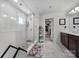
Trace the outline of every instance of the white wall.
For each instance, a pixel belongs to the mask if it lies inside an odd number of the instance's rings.
[[[26,19],[26,15],[25,15],[17,9],[10,5],[6,2],[4,1],[0,1],[0,57],[4,51],[9,45],[19,46],[23,43],[26,42],[25,35],[26,29],[25,31]],[[25,24],[20,24],[19,21],[19,17],[18,19],[19,16],[23,17],[23,23]],[[5,4],[5,7],[4,5],[1,7],[2,4]]]

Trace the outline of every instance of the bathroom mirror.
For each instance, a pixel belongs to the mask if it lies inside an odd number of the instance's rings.
[[[79,17],[75,17],[74,19],[73,17],[73,24],[75,25],[79,25]]]
[[[59,25],[65,25],[66,23],[66,19],[64,18],[60,19],[59,20]]]

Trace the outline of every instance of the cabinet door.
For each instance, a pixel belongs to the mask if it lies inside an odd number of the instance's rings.
[[[68,34],[64,34],[64,44],[67,49],[68,47]]]
[[[75,40],[76,44],[75,42],[76,46],[76,55],[79,59],[79,37],[77,37],[77,40]]]
[[[61,42],[67,49],[68,47],[68,34],[64,33],[61,33]]]
[[[76,38],[74,35],[69,35],[69,50],[75,50],[76,48],[75,42]]]
[[[60,39],[62,44],[63,44],[63,40],[61,39],[63,39],[62,35],[63,36],[61,32],[60,33]]]
[[[60,33],[61,37],[60,35],[61,39],[61,42],[64,46],[64,33]]]

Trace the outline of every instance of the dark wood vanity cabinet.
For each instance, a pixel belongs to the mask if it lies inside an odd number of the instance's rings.
[[[79,57],[79,40],[77,40],[76,42],[76,46],[77,50],[76,48],[77,53],[76,51],[76,56]]]
[[[74,35],[66,33],[61,32],[60,34],[61,38],[61,43],[70,51],[74,54],[75,54],[75,56],[79,57],[79,36]]]
[[[74,35],[70,35],[69,33],[69,37],[68,40],[69,38],[68,42],[69,40],[68,47],[69,45],[69,50],[75,51],[76,49],[76,43],[75,45],[76,41],[75,42],[76,39]]]
[[[68,35],[65,33],[61,33],[61,41],[63,45],[67,48],[68,48]]]

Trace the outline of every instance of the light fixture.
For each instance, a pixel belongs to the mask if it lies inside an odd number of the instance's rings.
[[[71,14],[76,13],[76,11],[74,10],[72,10],[68,13]]]
[[[79,7],[75,7],[75,10],[78,11],[79,11]]]
[[[16,18],[14,17],[10,17],[10,19],[16,20]]]
[[[70,11],[73,13],[76,11],[74,10]]]
[[[70,11],[69,14],[73,14],[79,12],[79,7],[76,7]]]
[[[14,2],[18,3],[18,0],[14,0]]]
[[[5,14],[1,15],[4,17],[8,17],[9,16]]]

